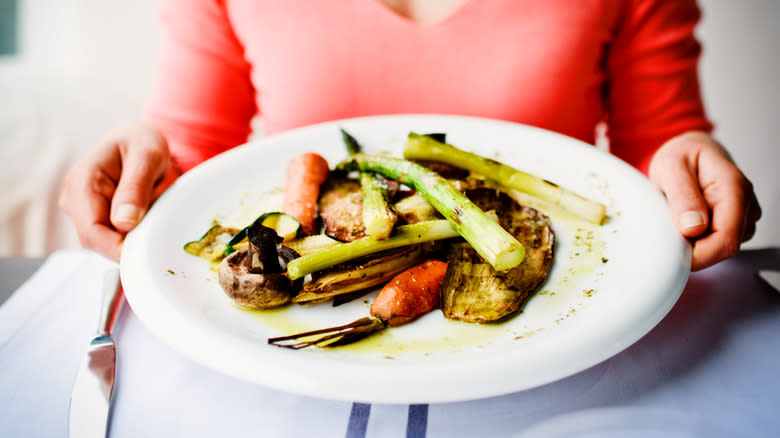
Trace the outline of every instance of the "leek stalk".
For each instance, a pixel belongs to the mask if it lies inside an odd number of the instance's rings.
[[[531,174],[516,169],[503,163],[468,152],[446,143],[439,142],[429,136],[413,133],[409,133],[404,153],[404,159],[411,160],[436,161],[468,170],[488,180],[493,181],[507,188],[517,190],[562,208],[592,223],[599,225],[603,222],[606,214],[606,208],[603,204],[586,198],[556,184]]]

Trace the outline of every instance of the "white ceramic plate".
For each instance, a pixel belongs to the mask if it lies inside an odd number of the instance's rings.
[[[664,198],[638,171],[590,145],[546,131],[512,123],[475,118],[426,115],[404,115],[352,119],[307,127],[249,143],[206,162],[181,177],[156,203],[144,220],[127,238],[121,260],[121,275],[129,304],[150,330],[180,352],[217,371],[274,388],[321,398],[384,403],[417,403],[468,400],[510,393],[547,383],[585,369],[612,356],[638,340],[660,321],[678,299],[689,274],[690,247],[675,229]],[[276,209],[288,159],[306,150],[320,153],[333,165],[346,157],[338,128],[345,128],[361,142],[367,152],[389,151],[400,156],[407,132],[446,132],[450,144],[501,160],[607,204],[609,219],[602,227],[590,226],[551,211],[556,240],[554,265],[548,280],[517,316],[500,325],[484,326],[448,321],[437,310],[406,326],[394,328],[347,348],[292,350],[267,345],[266,338],[348,323],[368,314],[371,295],[342,306],[290,306],[278,311],[252,312],[238,308],[225,296],[207,263],[182,251],[183,243],[199,238],[215,219],[233,226],[246,226],[259,212]]]

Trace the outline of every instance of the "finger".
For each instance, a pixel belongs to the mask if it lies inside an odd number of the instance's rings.
[[[760,219],[762,212],[754,193],[750,192],[751,200],[748,212],[745,216],[745,223],[743,226],[743,232],[740,241],[745,242],[751,239],[755,235],[756,229],[756,222]]]
[[[103,224],[98,223],[94,223],[89,225],[85,232],[79,234],[81,243],[84,247],[95,251],[115,261],[119,262],[124,241],[125,234]]]
[[[695,171],[685,160],[668,160],[661,164],[660,168],[653,175],[656,183],[661,191],[666,195],[673,217],[681,234],[687,237],[699,236],[708,229],[709,219],[708,214],[709,210],[699,186],[698,178]]]
[[[739,252],[739,240],[721,233],[712,233],[703,238],[697,239],[694,243],[691,270],[696,271],[709,267],[734,256]]]
[[[698,270],[707,267],[732,257],[738,253],[744,229],[744,223],[743,218],[745,213],[744,196],[738,182],[725,182],[709,189],[706,195],[712,208],[711,233],[704,238],[698,239],[694,244],[692,270]]]
[[[755,234],[756,230],[756,226],[755,223],[749,223],[745,228],[741,237],[741,242],[746,242],[752,238]]]
[[[137,147],[130,145],[125,149],[125,154],[122,164],[122,172],[111,206],[111,223],[120,231],[128,231],[137,225],[145,214],[154,196],[154,188],[163,178],[166,174],[169,166],[167,156],[156,149]]]
[[[98,180],[85,180],[82,185],[83,189],[74,191],[71,200],[71,209],[79,213],[72,216],[81,244],[86,248],[94,250],[118,262],[121,251],[121,246],[125,235],[111,227],[108,216],[109,206],[114,184],[105,173],[96,173],[92,175]]]
[[[754,223],[760,219],[762,215],[762,210],[755,195],[755,193],[751,193],[751,202],[749,211],[748,216],[748,220]]]
[[[169,162],[168,171],[164,177],[154,188],[152,203],[176,181],[181,174],[181,172],[176,164],[174,159],[170,158]]]

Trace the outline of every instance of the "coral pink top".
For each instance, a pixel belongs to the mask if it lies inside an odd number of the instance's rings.
[[[696,72],[700,47],[692,34],[700,14],[694,0],[471,0],[438,22],[423,25],[401,17],[376,0],[313,1],[309,0],[168,0],[160,11],[165,31],[157,83],[144,118],[163,132],[179,165],[185,170],[206,159],[247,140],[253,116],[262,115],[267,135],[323,121],[360,116],[400,113],[438,113],[490,117],[538,126],[593,143],[595,124],[607,119],[612,152],[645,172],[651,155],[665,140],[690,129],[712,129],[704,113]]]

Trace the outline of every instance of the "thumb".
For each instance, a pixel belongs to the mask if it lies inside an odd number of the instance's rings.
[[[651,177],[659,188],[666,196],[674,219],[681,234],[686,237],[695,237],[701,235],[709,228],[709,208],[702,194],[696,170],[687,164],[685,158],[675,162],[665,162],[661,168],[652,169]]]
[[[168,171],[169,163],[168,156],[158,150],[131,146],[124,149],[121,175],[112,200],[111,211],[111,222],[117,230],[128,232],[137,225],[146,213],[153,199],[156,184],[161,181]]]

